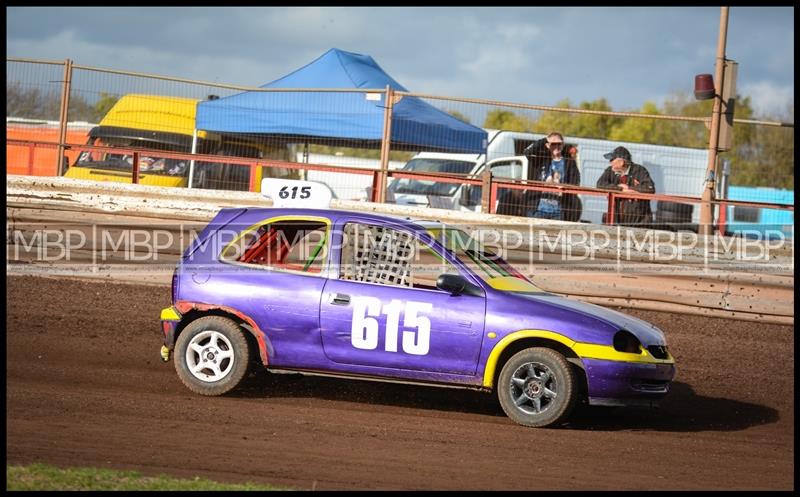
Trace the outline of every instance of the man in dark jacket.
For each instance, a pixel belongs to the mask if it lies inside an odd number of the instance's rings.
[[[522,152],[529,160],[528,180],[541,181],[547,183],[580,185],[580,175],[575,158],[576,151],[575,147],[565,145],[562,134],[558,132],[551,132],[545,137],[532,143]],[[577,195],[558,192],[544,192],[531,190],[524,192],[518,190],[511,193],[516,195],[515,203],[519,205],[519,211],[516,215],[572,221],[578,221],[581,214],[581,210]]]
[[[630,153],[625,147],[620,146],[603,156],[610,161],[610,166],[606,169],[598,180],[596,186],[597,188],[617,190],[625,192],[630,191],[645,193],[655,193],[655,186],[646,168],[633,162]],[[649,200],[643,199],[617,199],[615,203],[615,223],[625,225],[645,225],[652,223],[652,213]],[[605,223],[608,215],[604,214],[603,219]]]

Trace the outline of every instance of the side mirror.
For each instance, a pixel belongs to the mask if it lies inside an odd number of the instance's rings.
[[[453,274],[447,274],[447,273],[439,276],[436,283],[436,287],[453,295],[460,295],[466,288],[468,283],[461,275]]]

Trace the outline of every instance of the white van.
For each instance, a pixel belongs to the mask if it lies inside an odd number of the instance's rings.
[[[581,176],[580,186],[593,187],[609,163],[603,156],[618,146],[624,146],[631,152],[633,161],[647,168],[655,184],[657,193],[699,197],[702,193],[708,157],[708,150],[593,139],[565,137],[566,147],[575,146],[577,150],[576,162]],[[488,160],[494,178],[528,179],[529,159],[522,153],[533,141],[546,137],[542,134],[487,129],[489,136],[486,155],[476,154],[418,153],[400,170],[412,172],[439,172],[467,174],[480,179]],[[479,187],[422,180],[391,179],[387,189],[387,202],[479,212],[481,208],[481,192]],[[652,201],[651,209],[655,214],[655,220],[698,223],[699,209],[690,204]],[[580,221],[600,224],[607,207],[607,199],[603,196],[580,194],[581,214]]]
[[[421,152],[413,157],[401,170],[411,172],[421,172],[467,174],[475,178],[481,178],[488,159],[488,163],[494,177],[520,179],[528,177],[529,161],[522,153],[533,141],[544,136],[512,131],[488,130],[487,154],[464,154]],[[481,208],[481,189],[463,185],[415,179],[398,178],[391,179],[387,189],[387,202],[405,205],[414,205],[479,212]]]

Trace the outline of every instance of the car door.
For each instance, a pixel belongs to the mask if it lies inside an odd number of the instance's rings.
[[[324,353],[332,361],[342,364],[391,368],[398,371],[398,376],[413,376],[414,371],[457,374],[475,374],[484,329],[485,295],[452,295],[435,287],[436,279],[441,272],[458,272],[455,268],[410,231],[351,221],[335,231],[341,236],[338,275],[331,274],[323,290],[320,308],[320,324]]]
[[[271,366],[288,367],[317,367],[328,362],[320,349],[319,324],[319,304],[327,273],[327,251],[330,221],[322,217],[297,215],[283,215],[260,220],[253,224],[251,220],[226,226],[227,236],[235,239],[225,242],[219,258],[224,264],[215,274],[193,276],[193,282],[203,277],[202,293],[197,293],[201,299],[226,305],[253,319],[256,325],[266,334]]]

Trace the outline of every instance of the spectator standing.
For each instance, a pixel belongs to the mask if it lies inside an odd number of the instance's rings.
[[[644,166],[634,163],[630,153],[625,147],[619,146],[611,152],[604,154],[604,158],[610,161],[610,165],[603,173],[597,182],[596,187],[604,189],[618,190],[623,192],[632,191],[644,193],[655,193],[655,186],[648,171]],[[652,213],[649,200],[643,199],[616,199],[615,204],[615,223],[625,225],[646,225],[652,223]],[[607,221],[607,212],[603,217],[603,222]]]
[[[571,153],[564,155],[565,144],[562,134],[554,131],[550,133],[544,138],[535,141],[522,152],[529,157],[530,170],[528,179],[538,181],[555,184],[565,184],[580,185],[580,175],[574,155],[574,147],[570,148]],[[571,221],[577,221],[581,213],[577,195],[557,192],[528,191],[526,200],[527,210],[525,214],[529,217],[533,217]]]

